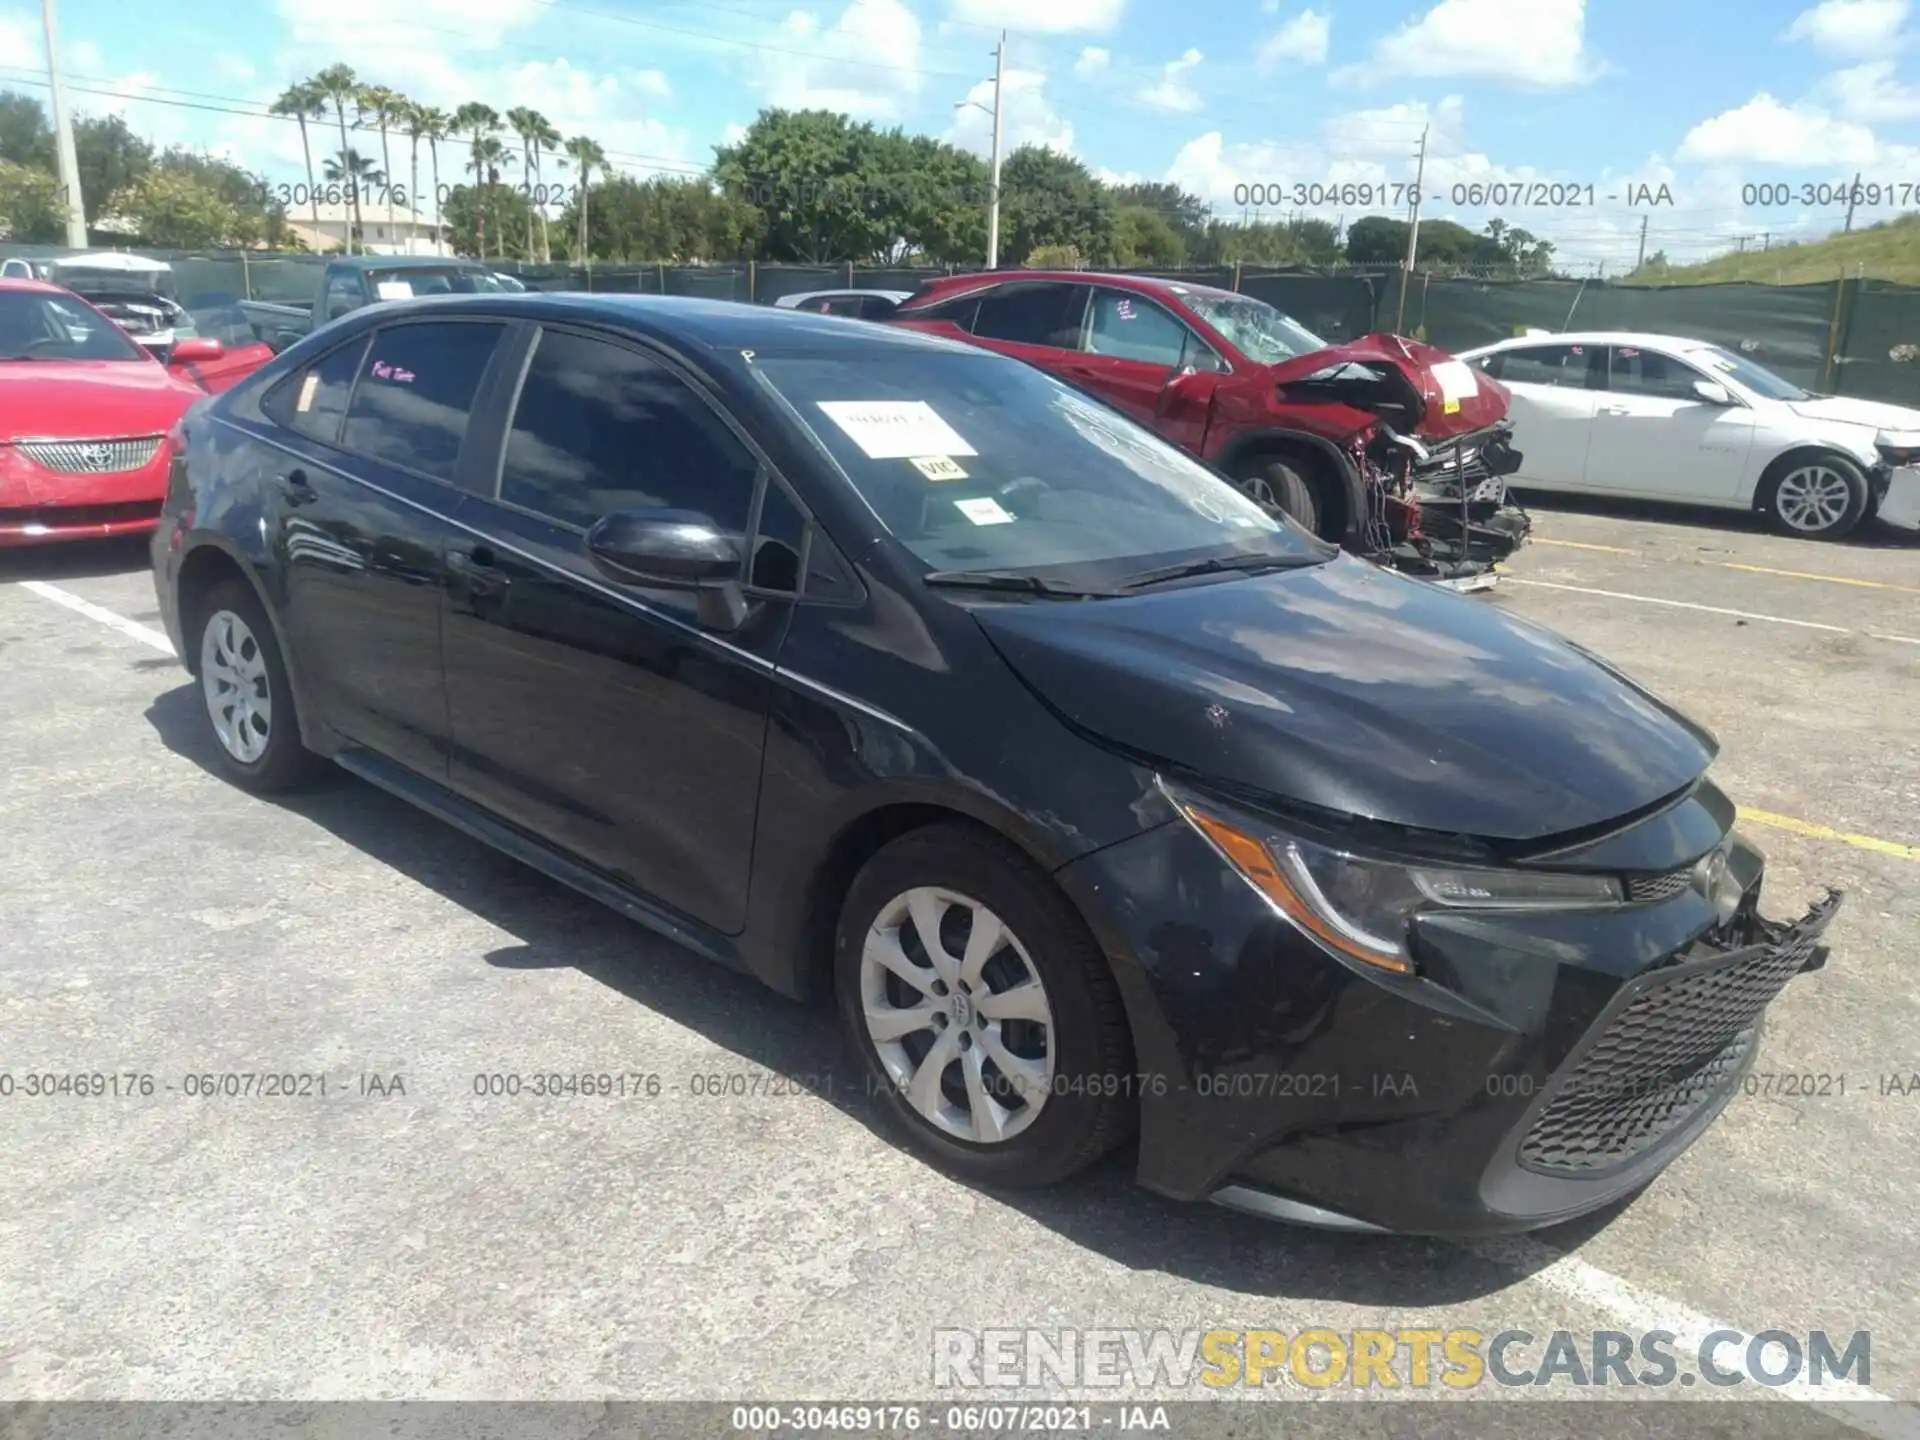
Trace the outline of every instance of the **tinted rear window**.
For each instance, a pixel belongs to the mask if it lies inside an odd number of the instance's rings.
[[[465,435],[471,406],[505,326],[497,324],[442,322],[393,326],[377,331],[360,367],[360,377],[346,419],[342,443],[350,450],[441,479],[451,481]]]

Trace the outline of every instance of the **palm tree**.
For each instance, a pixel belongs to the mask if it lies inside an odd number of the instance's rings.
[[[347,137],[346,104],[355,99],[359,88],[358,79],[352,68],[343,64],[336,64],[324,69],[307,82],[321,98],[334,106],[339,128],[341,154],[350,153]],[[357,189],[352,195],[352,222],[348,228],[347,253],[353,253],[353,237],[360,227],[360,210]]]
[[[323,118],[325,114],[324,98],[309,80],[289,86],[267,109],[270,115],[295,118],[300,130],[314,232],[317,244],[320,234],[319,226],[318,193],[307,125],[309,118]]]
[[[521,140],[523,172],[528,178],[527,255],[530,260],[537,254],[534,240],[534,212],[539,210],[543,231],[545,226],[544,197],[538,190],[540,148],[558,139],[558,133],[544,115],[528,107],[516,107],[506,112],[505,121]]]
[[[418,153],[420,142],[425,133],[423,107],[412,101],[403,98],[393,118],[410,139],[410,182],[407,199],[411,213],[410,220],[419,219]],[[408,249],[411,254],[413,229],[410,225]]]
[[[452,129],[462,135],[470,137],[471,157],[468,167],[476,173],[478,216],[477,234],[479,242],[480,258],[484,259],[486,169],[481,157],[482,142],[494,138],[500,128],[501,120],[498,112],[483,103],[469,102],[456,109],[451,121]]]
[[[479,258],[485,260],[484,209],[484,197],[488,188],[498,184],[500,168],[513,163],[513,157],[499,138],[492,136],[483,136],[474,143],[470,167],[476,173],[476,183],[482,200],[480,232],[478,236]],[[496,226],[496,256],[503,259],[505,222],[504,215]]]
[[[566,141],[562,148],[578,169],[580,176],[578,236],[578,254],[583,257],[588,273],[590,288],[591,266],[591,254],[588,244],[588,194],[593,172],[597,168],[605,171],[607,167],[606,155],[599,143],[588,136],[577,136]]]
[[[382,162],[386,174],[391,175],[391,163],[389,145],[389,132],[395,120],[406,103],[405,98],[389,88],[380,86],[363,86],[355,97],[359,119],[362,124],[370,120],[380,133],[382,144]],[[393,192],[389,183],[385,189],[387,204],[388,236],[394,237]]]
[[[436,254],[444,254],[444,228],[442,222],[443,207],[438,165],[438,145],[451,137],[454,132],[451,115],[439,108],[425,105],[415,105],[414,110],[415,119],[420,128],[420,136],[426,140],[429,147],[434,193],[433,219],[435,232]]]
[[[538,117],[541,123],[532,136],[531,142],[532,156],[537,179],[544,174],[544,153],[559,147],[562,138],[559,131],[543,117]],[[541,255],[543,264],[551,264],[551,248],[546,204],[539,207],[541,234]]]

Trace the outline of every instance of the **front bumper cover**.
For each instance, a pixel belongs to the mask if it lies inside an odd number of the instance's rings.
[[[1060,873],[1112,956],[1133,1026],[1143,1082],[1138,1178],[1149,1189],[1315,1225],[1441,1235],[1517,1232],[1561,1223],[1639,1190],[1698,1138],[1737,1092],[1755,1053],[1766,1006],[1794,975],[1825,961],[1821,937],[1841,899],[1832,894],[1794,927],[1772,926],[1757,915],[1764,858],[1736,838],[1729,854],[1745,894],[1739,916],[1722,926],[1708,898],[1692,888],[1613,912],[1430,915],[1415,923],[1419,976],[1401,977],[1335,959],[1282,919],[1178,821],[1073,863]],[[1661,1014],[1692,1017],[1680,1030],[1662,1030]]]

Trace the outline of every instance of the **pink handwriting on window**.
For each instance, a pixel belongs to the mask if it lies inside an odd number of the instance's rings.
[[[397,383],[410,383],[416,379],[415,373],[402,367],[398,367],[384,361],[376,360],[371,365],[371,374],[376,378],[392,380]]]

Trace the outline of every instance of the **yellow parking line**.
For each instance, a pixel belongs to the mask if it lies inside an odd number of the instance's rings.
[[[1840,831],[1787,816],[1740,807],[1738,812],[1740,819],[1758,825],[1781,829],[1810,838],[1835,841],[1859,848],[1908,860],[1920,861],[1920,847],[1901,844],[1872,837]]]
[[[1635,555],[1641,552],[1625,548],[1596,544],[1538,537],[1533,537],[1532,543],[1606,553],[1626,555]]]
[[[1732,562],[1718,562],[1693,559],[1687,559],[1676,562],[1753,573],[1920,595],[1920,588],[1894,583]],[[1646,557],[1644,552],[1626,548],[1542,537],[1533,537],[1532,543],[1553,547],[1570,548],[1600,553]]]

